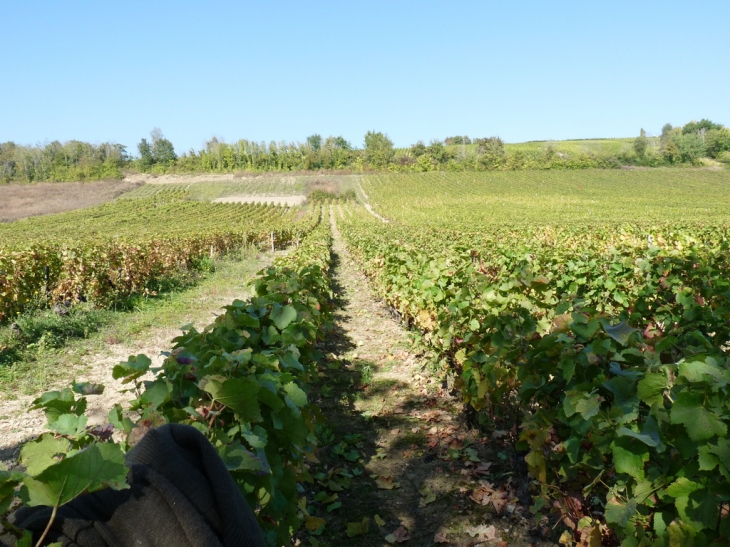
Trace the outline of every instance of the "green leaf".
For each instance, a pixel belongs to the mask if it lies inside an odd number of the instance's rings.
[[[280,362],[285,368],[294,370],[303,371],[304,369],[303,365],[300,362],[295,354],[291,352],[287,352],[279,357]]]
[[[646,445],[650,447],[657,447],[661,441],[653,436],[636,432],[624,427],[619,427],[616,432],[618,437],[631,437],[635,439],[640,441]]]
[[[708,444],[709,449],[708,451],[718,457],[723,466],[730,471],[730,440],[725,438],[719,438],[716,445]]]
[[[652,407],[663,403],[664,391],[670,388],[666,375],[662,373],[647,373],[645,377],[638,383],[638,391],[639,397],[643,402]]]
[[[116,489],[129,488],[125,481],[128,470],[124,463],[124,456],[119,445],[107,443],[93,445],[47,468],[36,477],[23,477],[24,486],[20,489],[20,497],[28,506],[50,506],[63,505],[86,491],[91,492],[107,486]]]
[[[34,545],[33,540],[33,534],[27,530],[23,530],[22,536],[15,545],[15,547],[31,547]],[[47,547],[51,547],[50,545]]]
[[[699,382],[706,381],[710,379],[717,379],[722,378],[723,371],[718,367],[715,359],[708,357],[701,361],[699,360],[688,360],[679,364],[679,374],[690,382]]]
[[[115,404],[109,412],[108,417],[109,421],[117,430],[122,431],[128,434],[134,429],[135,425],[130,418],[124,416],[121,405]]]
[[[625,528],[629,521],[634,515],[637,509],[637,504],[636,500],[630,500],[626,503],[623,503],[616,498],[612,498],[607,501],[605,508],[605,514],[606,522],[618,524],[621,528]]]
[[[587,340],[592,338],[598,330],[600,326],[599,322],[594,319],[592,319],[585,324],[581,324],[579,321],[575,320],[577,315],[578,316],[582,315],[574,313],[572,316],[575,322],[570,325],[571,330],[576,334],[581,337]]]
[[[698,531],[704,528],[714,527],[717,523],[719,513],[718,506],[718,500],[709,489],[682,476],[666,489],[667,494],[675,498],[675,505],[679,514],[686,523],[691,525]]]
[[[579,390],[566,392],[566,397],[564,401],[564,408],[565,414],[569,417],[576,413],[580,413],[583,418],[587,420],[596,415],[600,409],[600,403],[597,395],[587,394]]]
[[[20,455],[20,461],[27,468],[27,473],[31,475],[37,475],[47,468],[59,461],[58,456],[65,456],[71,448],[70,442],[66,439],[61,437],[57,438],[52,434],[46,433],[34,441],[26,443],[21,450]]]
[[[219,454],[226,465],[229,471],[239,470],[250,471],[254,472],[258,475],[267,475],[270,471],[269,465],[255,454],[249,451],[239,442],[235,442],[229,445],[226,445],[219,449]]]
[[[667,529],[669,537],[669,547],[695,547],[694,537],[696,532],[688,525],[680,521],[672,521]]]
[[[48,424],[50,428],[62,435],[71,436],[75,436],[84,431],[87,422],[87,418],[85,415],[79,416],[72,414],[64,414]]]
[[[43,409],[45,415],[49,423],[54,421],[64,414],[69,414],[82,415],[86,408],[86,399],[83,397],[76,401],[75,394],[67,388],[60,391],[53,391],[44,393],[38,398],[33,401],[31,409]]]
[[[702,471],[710,471],[717,467],[720,462],[718,458],[711,453],[711,449],[710,445],[703,445],[698,447],[698,455],[699,469]]]
[[[289,397],[295,404],[297,407],[302,408],[308,404],[307,396],[305,392],[294,382],[290,382],[283,387]]]
[[[295,308],[289,304],[281,308],[274,308],[271,313],[271,318],[278,329],[281,330],[285,329],[297,316],[297,312]]]
[[[113,368],[112,375],[114,379],[118,379],[123,378],[123,383],[128,383],[142,376],[148,372],[152,364],[152,360],[144,354],[140,354],[136,356],[130,356],[128,361],[120,363]]]
[[[695,392],[683,391],[677,397],[671,410],[671,423],[684,425],[691,440],[696,442],[707,440],[716,435],[722,437],[727,437],[727,427],[717,415],[707,410],[704,406],[704,394]]]
[[[282,409],[285,405],[284,401],[279,397],[278,393],[275,393],[269,389],[265,386],[261,386],[263,387],[258,391],[257,396],[260,402],[264,404],[275,411]]]
[[[152,408],[156,408],[163,404],[167,400],[170,393],[170,387],[166,381],[162,379],[159,379],[151,383],[147,383],[146,389],[139,399],[140,402],[146,406],[151,406]]]
[[[230,408],[240,416],[243,421],[250,422],[258,422],[263,419],[261,415],[260,408],[257,395],[261,387],[256,381],[248,378],[229,379],[221,383],[217,379],[210,378],[203,389],[212,396],[214,400],[223,404]]]
[[[644,464],[649,458],[649,451],[646,445],[634,442],[630,438],[622,437],[616,439],[612,444],[612,450],[614,463],[616,471],[620,473],[625,473],[639,480],[644,479]]]
[[[601,319],[601,323],[606,333],[612,338],[624,346],[626,346],[632,333],[636,332],[638,329],[630,327],[625,321],[620,322],[618,325],[612,326],[607,319]]]

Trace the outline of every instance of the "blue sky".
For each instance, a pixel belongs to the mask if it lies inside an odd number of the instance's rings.
[[[303,141],[311,133],[341,135],[359,147],[367,130],[385,131],[399,147],[463,133],[475,138],[498,135],[508,142],[549,139],[635,136],[641,127],[655,135],[667,121],[676,125],[704,117],[730,126],[730,72],[728,68],[730,1],[547,1],[527,0],[419,2],[393,0],[361,2],[135,1],[116,2],[0,0],[0,48],[4,57],[0,82],[0,140],[32,145],[53,139],[120,142],[136,153],[136,144],[158,126],[180,152],[202,146],[212,135],[230,142],[238,139]]]

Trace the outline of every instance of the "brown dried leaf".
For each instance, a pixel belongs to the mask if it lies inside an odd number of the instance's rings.
[[[399,488],[401,486],[399,482],[394,482],[393,476],[380,476],[375,479],[376,486],[380,489],[391,490],[395,488]]]
[[[434,537],[434,543],[451,543],[451,541],[448,537],[446,532],[437,532]]]
[[[485,525],[480,525],[474,527],[466,528],[465,530],[470,536],[478,541],[490,541],[496,539],[496,528],[492,525],[487,526]]]

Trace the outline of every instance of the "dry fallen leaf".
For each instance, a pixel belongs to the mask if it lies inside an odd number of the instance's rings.
[[[399,488],[401,486],[399,482],[394,482],[393,476],[380,476],[375,479],[376,486],[380,489],[390,490],[395,488]]]
[[[488,471],[492,464],[491,462],[480,462],[475,471],[476,474],[481,475],[487,475]]]
[[[496,539],[496,528],[492,525],[487,526],[485,525],[480,525],[474,527],[466,528],[465,530],[470,536],[478,541],[490,541]]]
[[[443,532],[444,533],[438,532],[437,532],[434,537],[434,543],[451,543],[451,540],[448,538],[447,533]]]
[[[422,496],[419,503],[419,507],[423,507],[435,501],[436,499],[436,495],[431,489],[425,486],[418,491]]]
[[[347,523],[347,529],[346,533],[348,537],[353,537],[365,534],[369,531],[369,519],[366,517],[359,522]]]
[[[322,526],[326,524],[325,520],[317,517],[307,516],[305,526],[310,531],[315,531]]]
[[[403,526],[401,526],[393,532],[385,537],[385,540],[392,544],[395,543],[402,543],[410,540],[411,538],[409,531]]]

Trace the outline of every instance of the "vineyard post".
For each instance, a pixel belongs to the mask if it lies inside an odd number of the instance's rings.
[[[45,268],[45,290],[46,298],[47,300],[50,296],[50,269],[48,265],[46,265]]]
[[[271,250],[273,253],[275,250],[275,242],[274,233],[273,230],[270,234]]]
[[[214,247],[212,244],[210,247],[210,258],[212,259],[214,256]]]

